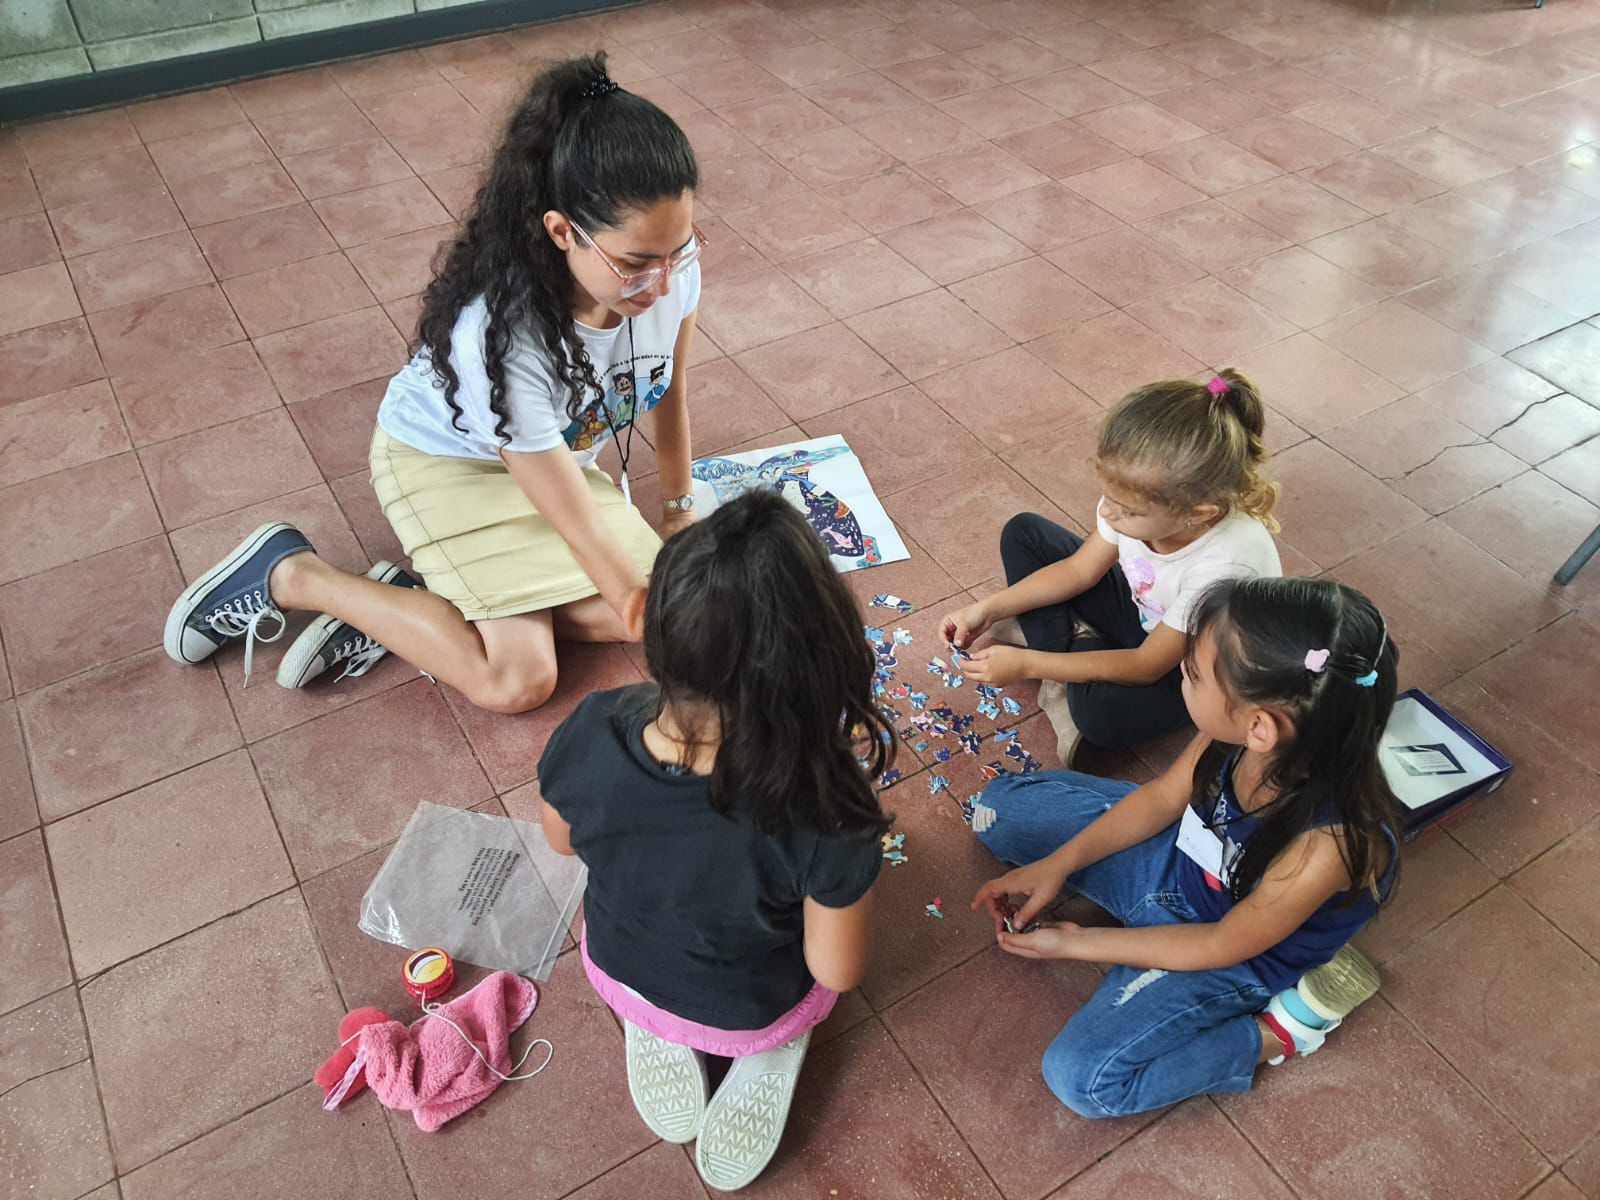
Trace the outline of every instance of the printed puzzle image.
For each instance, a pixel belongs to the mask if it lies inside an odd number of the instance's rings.
[[[831,551],[837,570],[846,572],[907,559],[910,554],[871,487],[860,462],[843,437],[836,435],[764,449],[698,460],[692,466],[696,510],[707,512],[750,489],[764,487],[778,491],[806,516]]]

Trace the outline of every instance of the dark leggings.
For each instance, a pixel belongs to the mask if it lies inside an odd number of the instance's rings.
[[[1045,652],[1072,652],[1137,648],[1147,638],[1121,566],[1115,564],[1103,578],[1077,597],[1020,614],[1017,619],[1030,648]],[[1099,681],[1067,684],[1068,705],[1075,724],[1088,742],[1107,749],[1125,748],[1145,742],[1190,724],[1181,692],[1181,671],[1176,668],[1151,685],[1130,685]],[[1037,514],[1022,513],[1008,521],[1001,535],[1001,554],[1008,585],[1071,556],[1083,545],[1081,537]],[[1097,636],[1074,637],[1074,617],[1093,628]]]

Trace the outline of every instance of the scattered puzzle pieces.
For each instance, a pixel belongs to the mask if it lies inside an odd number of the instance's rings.
[[[903,599],[892,594],[875,594],[871,601],[871,607],[876,608],[890,609],[905,614],[909,614],[915,611],[915,606]]]
[[[936,896],[933,901],[925,906],[924,913],[926,916],[942,920],[944,916],[942,909],[942,898]]]
[[[928,786],[930,795],[936,795],[949,789],[949,780],[942,776],[938,775],[933,775],[929,777]]]

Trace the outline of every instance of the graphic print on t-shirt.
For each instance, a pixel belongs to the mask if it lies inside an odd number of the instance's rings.
[[[636,373],[632,364],[615,364],[610,374],[608,390],[603,402],[591,400],[563,432],[563,437],[569,448],[575,451],[587,451],[603,443],[615,431],[634,421],[637,412],[650,412],[659,403],[670,381],[670,359],[662,356],[639,356],[660,358],[649,371],[649,387],[642,398],[642,405],[637,405],[634,393]]]
[[[1167,608],[1152,595],[1156,580],[1154,565],[1142,557],[1136,556],[1123,561],[1124,571],[1135,602],[1139,610],[1141,626],[1147,632],[1152,631],[1165,615]]]

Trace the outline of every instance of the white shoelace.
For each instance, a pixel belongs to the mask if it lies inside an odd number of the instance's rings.
[[[287,627],[286,617],[258,590],[232,600],[209,615],[208,622],[214,631],[230,637],[244,636],[245,640],[244,686],[248,688],[253,664],[253,648],[256,641],[273,642],[282,636]],[[269,619],[278,622],[277,631],[269,636],[260,632],[259,627],[262,622]]]
[[[334,681],[337,682],[349,677],[359,677],[367,673],[387,652],[385,647],[363,633],[358,639],[353,638],[335,650],[330,666],[342,660],[347,660],[344,669]]]

